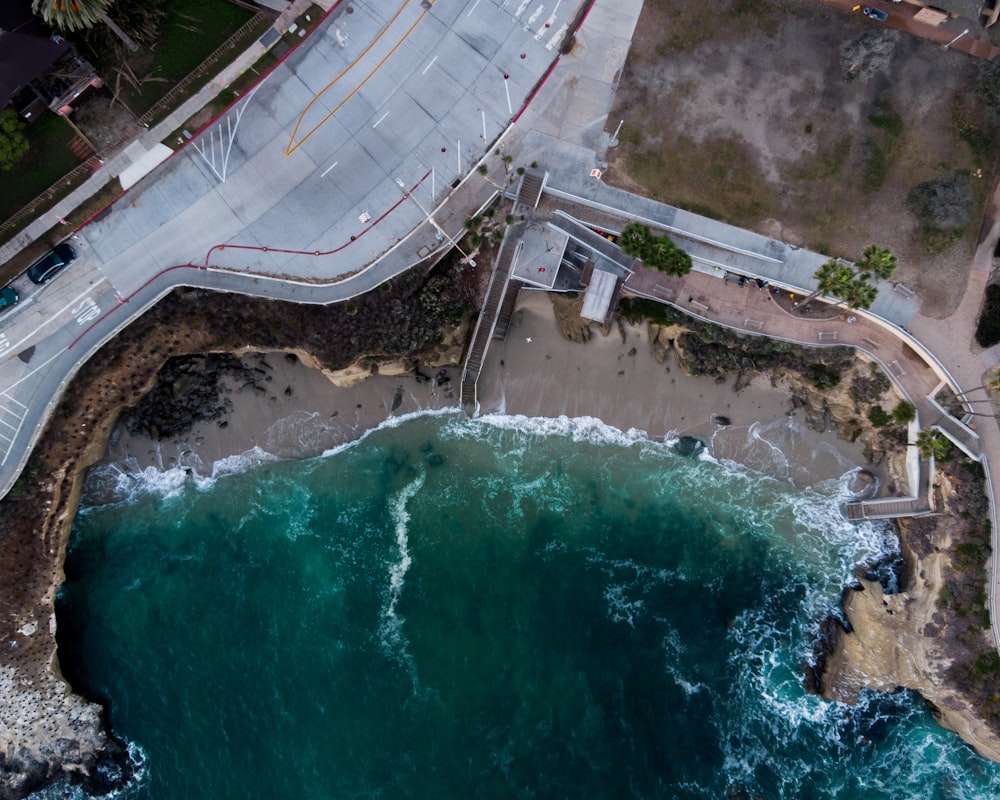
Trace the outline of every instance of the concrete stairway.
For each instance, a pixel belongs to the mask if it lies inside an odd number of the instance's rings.
[[[513,237],[506,237],[502,244],[473,336],[463,371],[461,394],[462,408],[470,415],[475,413],[477,402],[476,386],[489,344],[494,332],[498,315],[506,293],[514,257]]]

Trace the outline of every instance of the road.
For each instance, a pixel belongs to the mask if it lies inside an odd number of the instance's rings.
[[[310,303],[335,302],[368,290],[415,263],[460,233],[465,216],[490,198],[506,175],[500,159],[491,156],[486,177],[474,168],[501,143],[499,138],[555,59],[582,0],[396,0],[388,5],[370,0],[337,3],[316,31],[249,93],[197,137],[71,239],[80,258],[46,286],[35,287],[23,276],[14,282],[24,300],[1,320],[0,338],[0,491],[7,493],[68,381],[90,354],[174,286],[190,285]]]
[[[309,303],[336,302],[368,290],[408,268],[459,234],[465,217],[490,200],[507,175],[495,148],[521,162],[550,160],[577,180],[602,164],[609,137],[602,128],[642,2],[598,0],[577,35],[577,46],[554,73],[550,71],[570,22],[590,1],[544,3],[538,0],[401,0],[383,8],[371,2],[338,3],[320,27],[255,89],[73,239],[81,258],[44,288],[16,280],[23,302],[3,318],[0,330],[0,492],[9,490],[69,380],[91,353],[175,286],[187,285]],[[913,319],[912,330],[963,387],[981,386],[984,369],[1000,364],[1000,349],[973,355],[969,343],[1000,225],[995,224],[980,249],[961,309],[946,320]],[[979,426],[987,461],[1000,460],[1000,430],[991,417]],[[995,568],[991,568],[991,616],[996,623],[1000,610]],[[539,82],[550,75],[522,116],[524,103]],[[998,480],[990,471],[990,489],[995,495]],[[994,554],[999,527],[994,519]]]

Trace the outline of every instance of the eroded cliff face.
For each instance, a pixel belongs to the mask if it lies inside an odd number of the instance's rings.
[[[850,631],[837,624],[827,624],[826,655],[820,658],[818,689],[827,699],[853,704],[863,688],[892,692],[903,687],[917,692],[927,701],[940,724],[957,733],[985,757],[1000,762],[1000,717],[990,705],[1000,688],[996,674],[988,674],[997,654],[985,611],[985,565],[975,561],[983,551],[974,546],[978,513],[974,492],[967,479],[950,473],[937,476],[945,513],[936,517],[900,521],[900,536],[905,567],[899,594],[886,593],[879,582],[867,578],[860,569],[857,586],[844,592],[843,609]]]

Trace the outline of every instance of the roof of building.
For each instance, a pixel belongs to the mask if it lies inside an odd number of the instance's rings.
[[[3,29],[0,33],[0,108],[4,108],[20,90],[34,79],[44,74],[71,48],[67,42],[56,42],[50,39],[10,32]]]
[[[603,269],[595,268],[586,291],[580,317],[604,323],[607,319],[619,276]]]

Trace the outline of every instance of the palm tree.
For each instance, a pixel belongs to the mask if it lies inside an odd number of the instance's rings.
[[[629,223],[622,231],[619,237],[619,246],[623,253],[634,258],[645,259],[650,253],[653,236],[649,227],[640,223]]]
[[[842,291],[835,292],[840,299],[847,303],[850,308],[857,309],[869,309],[878,295],[878,289],[867,282],[867,274],[863,273],[854,277]]]
[[[840,293],[849,285],[853,277],[853,271],[848,267],[840,263],[835,259],[830,259],[818,268],[813,277],[818,283],[817,289],[800,302],[799,307],[803,308],[812,300],[822,294],[833,294],[840,297]]]
[[[949,440],[938,431],[925,429],[919,432],[916,443],[922,457],[926,459],[933,457],[935,461],[944,463],[950,459],[951,449],[951,444]]]
[[[32,0],[32,12],[43,19],[46,23],[62,31],[74,31],[92,27],[99,22],[107,26],[123,43],[130,52],[138,51],[138,44],[108,17],[107,9],[113,0]]]
[[[893,273],[897,266],[897,260],[895,256],[890,250],[874,245],[870,245],[863,250],[861,259],[857,266],[862,274],[870,274],[881,280],[887,280]]]

